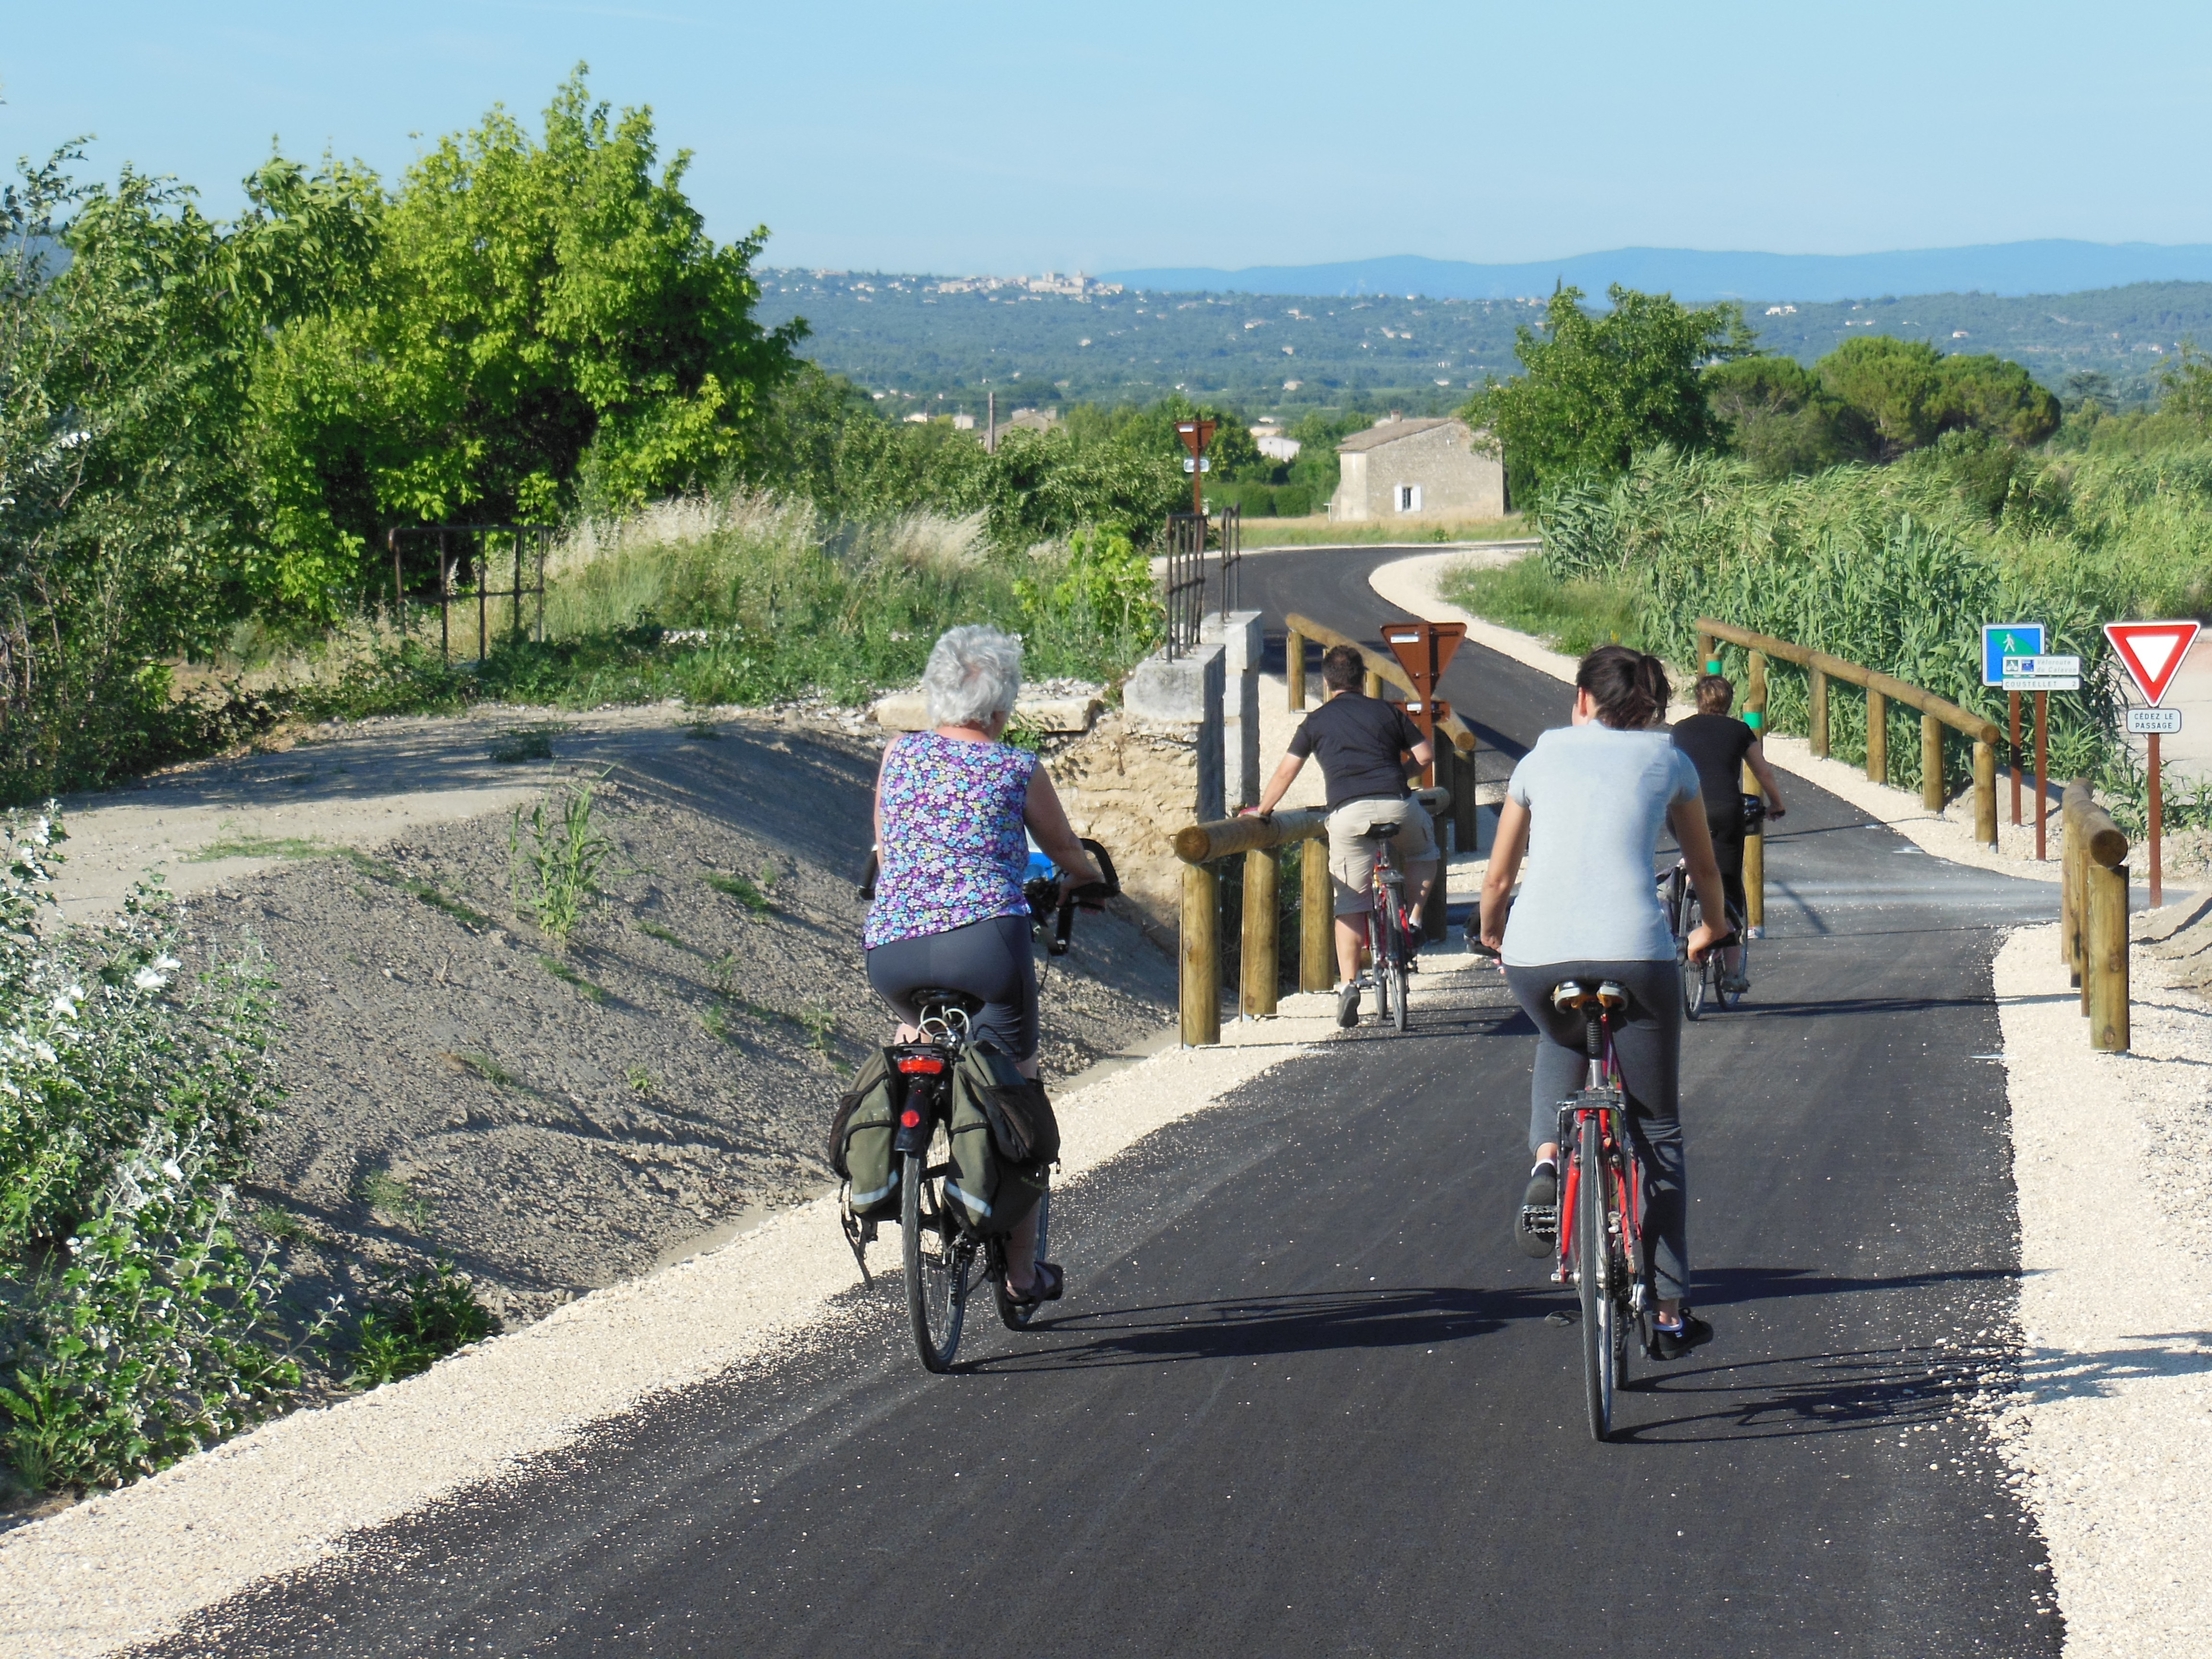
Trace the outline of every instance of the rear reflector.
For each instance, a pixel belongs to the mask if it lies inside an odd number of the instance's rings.
[[[897,1067],[904,1074],[940,1074],[945,1068],[945,1061],[940,1058],[925,1055],[909,1055],[898,1060]]]
[[[916,1109],[908,1108],[902,1114],[901,1122],[902,1127],[909,1128],[919,1127],[922,1120],[920,1113]]]

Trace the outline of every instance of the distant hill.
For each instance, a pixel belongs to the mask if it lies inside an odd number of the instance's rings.
[[[1019,405],[1152,400],[1178,386],[1193,396],[1291,417],[1312,407],[1399,408],[1412,415],[1456,409],[1486,378],[1516,374],[1515,329],[1540,317],[1540,301],[1246,295],[1140,290],[1072,295],[913,276],[768,270],[761,272],[763,321],[805,317],[812,332],[801,349],[826,368],[878,392],[887,412],[981,413],[991,392],[1002,414]],[[2033,298],[1951,293],[1856,301],[1749,303],[1744,309],[1764,348],[1808,363],[1863,332],[1928,340],[1945,353],[1994,353],[2023,362],[2043,384],[2063,392],[2075,374],[2103,374],[2112,384],[2099,395],[2124,404],[2148,396],[2155,374],[2185,337],[2212,347],[2212,284],[2166,282]]]
[[[1160,269],[1112,272],[1105,280],[1157,290],[1292,295],[1393,294],[1403,296],[1496,300],[1547,295],[1559,282],[1600,296],[1612,283],[1696,301],[1725,299],[1815,302],[1950,292],[2009,296],[2063,294],[2143,283],[2212,281],[2212,245],[2103,244],[2067,240],[2045,240],[1956,248],[1844,255],[1797,255],[1630,247],[1545,262],[1490,265],[1407,255],[1307,266],[1254,267],[1231,271],[1207,269]]]

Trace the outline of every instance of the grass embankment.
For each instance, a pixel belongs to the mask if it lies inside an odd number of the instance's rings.
[[[416,611],[405,637],[361,635],[349,653],[324,646],[316,659],[264,665],[259,701],[272,720],[289,712],[313,719],[454,711],[477,702],[577,708],[678,699],[697,705],[760,705],[815,694],[849,705],[917,678],[939,634],[957,623],[989,622],[1023,635],[1028,675],[1116,681],[1156,641],[1158,614],[1146,561],[1122,536],[1093,532],[1019,550],[993,544],[980,520],[921,514],[871,521],[832,523],[805,505],[738,497],[672,501],[614,524],[585,524],[563,539],[549,562],[545,640],[520,637],[510,601],[492,605],[489,649],[476,661],[476,607],[465,597],[456,604],[450,660],[441,660],[435,613]]]
[[[2201,449],[2085,459],[2016,453],[1999,445],[1948,441],[1888,468],[1844,466],[1808,477],[1765,482],[1738,461],[1654,452],[1620,479],[1563,491],[1542,516],[1542,551],[1509,568],[1457,574],[1444,591],[1465,608],[1578,653],[1616,635],[1692,672],[1696,618],[1707,615],[1799,641],[1882,670],[1996,719],[2003,699],[1980,684],[1978,630],[1985,621],[2043,621],[2054,652],[2082,655],[2091,678],[2080,696],[2053,699],[2052,771],[2096,775],[2123,810],[2142,813],[2139,764],[2116,737],[2120,688],[2100,625],[2130,617],[2203,615],[2212,600],[2212,453]],[[1770,672],[1770,725],[1780,732],[1805,731],[1808,685],[1800,671],[1777,662]],[[1912,710],[1892,709],[1888,745],[1893,783],[1917,787],[1921,755]],[[1831,743],[1841,757],[1864,757],[1864,702],[1845,695],[1831,701]],[[1965,772],[1963,744],[1946,762]]]

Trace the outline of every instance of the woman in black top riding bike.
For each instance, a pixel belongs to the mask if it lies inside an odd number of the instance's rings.
[[[1740,921],[1747,914],[1743,871],[1745,828],[1741,767],[1749,765],[1768,803],[1766,816],[1778,822],[1787,813],[1774,774],[1765,757],[1758,732],[1746,722],[1730,716],[1734,688],[1725,676],[1709,672],[1696,683],[1698,713],[1677,722],[1671,729],[1674,744],[1690,757],[1698,770],[1711,839],[1732,917]],[[1731,946],[1723,951],[1723,988],[1732,993],[1743,990],[1741,948]]]

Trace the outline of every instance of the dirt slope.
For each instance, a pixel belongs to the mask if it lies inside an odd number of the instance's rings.
[[[484,776],[490,727],[480,722],[410,723],[392,788],[434,797],[443,780],[477,799],[533,799],[567,780],[595,780],[596,820],[615,845],[595,902],[562,952],[515,913],[507,811],[446,821],[416,804],[398,840],[358,844],[390,817],[377,781],[380,732],[317,745],[316,768],[343,785],[291,808],[286,853],[184,866],[188,876],[221,878],[192,902],[199,948],[228,950],[249,933],[268,951],[283,991],[280,1067],[290,1099],[263,1137],[254,1201],[290,1253],[303,1304],[356,1289],[369,1266],[448,1252],[511,1324],[677,1255],[825,1186],[821,1132],[846,1072],[889,1029],[862,976],[854,876],[865,857],[875,744],[830,722],[732,717],[702,741],[664,710],[587,716],[553,736],[551,759]],[[1173,964],[1124,920],[1085,917],[1076,954],[1053,966],[1044,990],[1047,1079],[1067,1076],[1168,1021],[1174,1000]],[[250,808],[266,757],[233,763],[249,781],[196,775],[163,780],[161,789]],[[88,865],[114,866],[96,805],[71,825]]]

